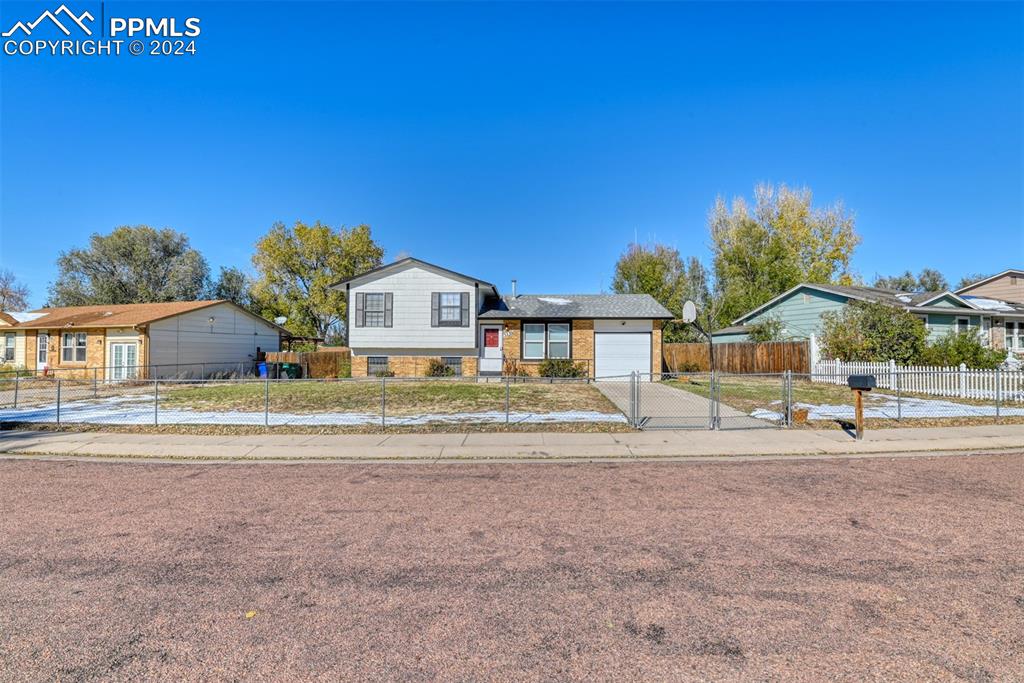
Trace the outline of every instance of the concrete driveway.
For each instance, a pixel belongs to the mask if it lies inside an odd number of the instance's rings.
[[[658,382],[642,381],[640,389],[640,416],[643,429],[709,429],[711,402],[705,397]],[[774,426],[769,422],[751,417],[723,403],[719,412],[722,428],[761,428]],[[596,387],[628,417],[630,413],[629,391],[630,383],[626,381],[602,381],[594,383]]]

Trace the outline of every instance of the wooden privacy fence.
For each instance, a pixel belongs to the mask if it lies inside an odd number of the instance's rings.
[[[340,376],[349,376],[351,367],[351,351],[347,349],[325,351],[323,350],[308,352],[267,352],[266,357],[267,362],[294,363],[302,366],[302,376],[308,378],[336,378]]]
[[[732,373],[780,373],[788,370],[803,374],[810,373],[810,350],[808,341],[790,342],[739,342],[714,344],[716,370]],[[705,372],[711,370],[707,343],[665,343],[663,347],[663,361],[669,372]]]

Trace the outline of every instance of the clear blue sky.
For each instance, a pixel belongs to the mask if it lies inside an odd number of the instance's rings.
[[[212,264],[248,266],[253,241],[277,220],[369,225],[392,259],[400,251],[490,280],[506,289],[513,276],[527,292],[589,292],[607,288],[616,258],[633,237],[669,243],[709,263],[705,217],[716,195],[749,195],[758,180],[809,186],[821,204],[841,199],[855,212],[862,241],[854,266],[865,277],[936,266],[954,282],[964,273],[1024,266],[1024,4],[536,4],[106,3],[106,15],[200,16],[203,29],[194,58],[2,58],[0,262],[31,286],[33,304],[43,304],[57,253],[123,223],[168,226],[187,233]],[[3,2],[0,11],[4,30],[17,19],[32,18],[49,4]],[[68,2],[72,9],[98,12],[99,2]]]

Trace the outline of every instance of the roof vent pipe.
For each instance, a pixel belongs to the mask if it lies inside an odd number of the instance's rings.
[[[512,298],[517,298],[517,280],[512,278],[511,283],[511,294]]]

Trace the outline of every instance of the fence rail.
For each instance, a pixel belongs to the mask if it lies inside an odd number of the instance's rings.
[[[131,381],[142,379],[217,379],[254,377],[256,372],[255,362],[251,360],[235,361],[165,364],[147,364],[112,366],[53,367],[30,369],[0,369],[0,382],[11,381],[15,378],[43,378],[85,380],[96,382],[108,382]]]
[[[1020,403],[1024,402],[1024,370],[989,369],[969,369],[965,365],[945,367],[929,366],[903,366],[895,363],[847,362],[830,360],[817,363],[811,376],[813,382],[845,385],[850,374],[867,374],[875,376],[880,389],[896,390],[908,393],[968,399],[991,400]]]
[[[743,342],[714,344],[715,370],[737,374],[752,373],[779,373],[787,371],[810,373],[810,347],[807,341],[790,342],[765,342],[761,343]],[[665,343],[663,347],[663,362],[670,373],[690,372],[710,372],[709,348],[706,343]]]

